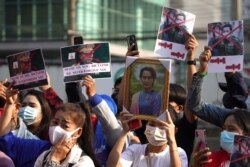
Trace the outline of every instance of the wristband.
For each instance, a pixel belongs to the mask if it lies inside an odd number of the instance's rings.
[[[209,73],[207,71],[202,73],[202,72],[199,71],[199,74],[203,77],[204,77]]]
[[[196,65],[196,61],[194,60],[188,60],[187,63],[189,65]]]

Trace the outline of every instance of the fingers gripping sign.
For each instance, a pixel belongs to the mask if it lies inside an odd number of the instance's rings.
[[[90,75],[88,75],[83,78],[82,86],[85,86],[86,88],[86,93],[88,97],[89,98],[95,95],[96,94],[95,81]]]

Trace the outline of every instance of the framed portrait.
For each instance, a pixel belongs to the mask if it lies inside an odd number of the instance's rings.
[[[124,102],[124,106],[126,110],[133,114],[138,115],[151,116],[156,117],[160,115],[164,111],[167,109],[168,100],[169,92],[169,79],[171,68],[171,60],[167,59],[155,59],[132,57],[128,56],[126,59],[126,66],[125,83]]]
[[[41,49],[34,49],[34,50],[22,52],[15,54],[7,56],[7,58],[9,70],[11,80],[14,81],[14,88],[16,89],[23,90],[32,88],[40,86],[47,85],[48,84],[45,66],[43,55]]]

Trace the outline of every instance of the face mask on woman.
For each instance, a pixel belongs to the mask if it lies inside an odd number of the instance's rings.
[[[51,144],[53,145],[57,144],[60,140],[62,140],[63,137],[65,141],[66,140],[67,140],[71,138],[71,136],[80,128],[78,128],[75,130],[71,131],[67,131],[63,129],[59,126],[50,126],[49,131],[49,136]]]
[[[166,132],[166,131],[157,127],[153,127],[153,126],[148,125],[147,124],[146,129],[144,133],[146,136],[149,143],[155,146],[159,146],[163,145],[167,143]]]
[[[26,107],[22,107],[18,113],[18,116],[23,119],[23,120],[27,125],[31,125],[31,124],[35,123],[38,113],[39,112],[38,109],[30,107],[31,106],[24,106]]]
[[[234,145],[234,139],[235,135],[239,135],[237,134],[239,133],[231,132],[225,130],[221,132],[220,137],[220,144],[221,148],[229,153],[232,153]]]

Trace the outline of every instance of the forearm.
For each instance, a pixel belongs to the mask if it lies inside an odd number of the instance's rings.
[[[226,116],[231,110],[223,108],[217,106],[212,104],[208,104],[203,101],[201,97],[202,84],[203,80],[202,76],[200,74],[196,73],[193,77],[192,86],[188,91],[187,104],[188,109],[200,118],[217,126],[222,127],[224,120]]]
[[[187,67],[187,90],[189,90],[192,86],[192,80],[193,76],[197,71],[196,66],[193,64],[188,64]],[[187,120],[191,123],[193,123],[196,119],[197,121],[197,117],[191,112],[187,106],[187,104],[185,104],[184,109],[184,113],[186,116]],[[190,56],[192,57],[188,57],[188,61],[195,61],[194,58],[194,56]]]
[[[178,149],[175,138],[174,138],[168,142],[169,144],[169,151],[170,155],[171,167],[181,167],[181,161],[179,155]]]
[[[122,128],[115,116],[113,112],[111,110],[107,103],[103,100],[98,105],[93,108],[94,113],[96,114],[98,119],[101,123],[103,130],[104,133],[106,137],[108,143],[110,147],[113,147],[122,131]]]
[[[120,167],[121,165],[119,161],[120,161],[121,156],[124,145],[126,141],[127,135],[128,132],[122,131],[122,132],[116,143],[112,149],[109,155],[107,162],[107,166],[110,167]]]
[[[11,126],[12,112],[15,108],[15,104],[7,104],[7,102],[4,108],[4,112],[1,118],[0,119],[0,136],[4,136],[6,134],[11,131]]]

